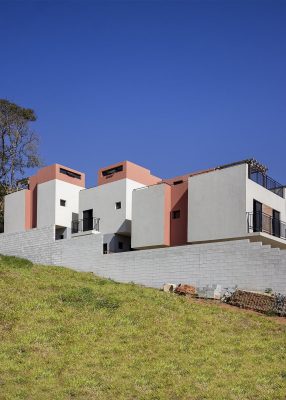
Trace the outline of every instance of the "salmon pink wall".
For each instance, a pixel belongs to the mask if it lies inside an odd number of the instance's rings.
[[[205,173],[212,171],[212,169],[198,171],[193,173],[175,177],[170,179],[162,180],[170,185],[171,194],[170,199],[170,210],[169,215],[165,217],[170,221],[169,226],[166,223],[166,229],[169,229],[169,232],[165,235],[169,234],[170,240],[170,246],[175,246],[187,244],[188,228],[188,177]],[[178,210],[180,211],[180,217],[175,219],[173,217],[173,212]]]
[[[32,225],[32,214],[31,197],[31,192],[30,190],[26,190],[25,197],[25,228],[26,230],[31,229]]]
[[[133,163],[129,161],[124,161],[119,163],[113,164],[104,168],[101,168],[98,172],[98,186],[103,184],[108,183],[127,178],[147,186],[155,184],[161,181],[161,179],[155,176],[151,175],[150,170]],[[107,176],[103,176],[102,173],[103,171],[117,167],[123,165],[123,170],[112,174]]]
[[[64,181],[85,188],[85,174],[65,166],[58,164],[53,164],[53,165],[45,167],[41,169],[33,176],[29,178],[29,189],[26,195],[26,229],[37,228],[37,188],[39,184],[47,182],[56,179]],[[61,168],[80,175],[80,179],[74,178],[60,172]]]
[[[85,186],[85,174],[82,173],[65,166],[58,164],[53,164],[53,165],[45,167],[39,170],[36,175],[32,176],[30,179],[30,184],[40,184],[54,179],[58,179],[84,188]],[[77,174],[81,176],[81,178],[79,179],[71,177],[60,172],[61,168]]]

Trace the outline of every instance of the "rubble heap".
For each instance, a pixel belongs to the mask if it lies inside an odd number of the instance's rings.
[[[266,313],[270,313],[273,309],[274,305],[274,297],[270,295],[253,292],[250,292],[238,289],[230,296],[227,303],[238,307],[251,309],[257,311]]]
[[[279,293],[274,295],[274,306],[273,311],[277,314],[281,316],[286,317],[286,296]]]
[[[246,291],[237,289],[225,300],[228,304],[243,308],[251,309],[259,312],[268,313],[274,313],[281,316],[286,316],[286,296],[279,294],[275,294],[273,295]]]
[[[179,295],[184,295],[192,297],[197,297],[197,292],[195,287],[190,285],[184,284],[180,284],[175,288],[174,292]]]

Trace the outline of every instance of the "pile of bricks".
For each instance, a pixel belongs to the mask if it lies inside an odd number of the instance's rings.
[[[180,284],[175,288],[174,292],[179,295],[183,295],[191,297],[197,297],[197,292],[195,287],[190,285],[184,284]]]
[[[240,290],[236,290],[229,298],[227,302],[229,304],[243,308],[251,309],[257,311],[265,313],[270,313],[274,311],[275,300],[274,296],[268,295],[270,294],[265,294]]]

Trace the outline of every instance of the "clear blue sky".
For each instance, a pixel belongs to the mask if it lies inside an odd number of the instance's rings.
[[[286,2],[277,0],[175,1],[101,1],[37,2],[2,0],[0,4],[1,61],[0,66],[0,96],[34,109],[39,117],[35,127],[41,136],[41,152],[46,164],[58,162],[88,173],[88,186],[94,185],[96,172],[99,167],[127,159],[147,167],[156,175],[169,177],[254,156],[270,167],[270,175],[286,184],[285,156],[286,145]]]

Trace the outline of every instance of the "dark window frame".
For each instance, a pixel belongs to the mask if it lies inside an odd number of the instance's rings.
[[[280,221],[281,215],[280,211],[273,209],[272,212],[272,234],[276,237],[280,237],[281,235],[281,228],[280,224],[281,220]]]
[[[119,201],[115,203],[115,209],[118,210],[122,208],[122,204],[121,201]]]
[[[65,207],[66,207],[66,200],[62,199],[60,199],[60,206]]]
[[[102,170],[102,176],[105,177],[112,175],[115,173],[123,171],[123,165],[118,165],[118,166],[104,170],[103,172]]]
[[[253,232],[261,232],[262,230],[262,226],[263,222],[262,217],[263,213],[262,212],[262,203],[258,201],[255,199],[253,199]]]
[[[81,180],[81,175],[72,171],[70,171],[64,168],[60,168],[60,173],[61,173],[70,177],[73,178]]]

